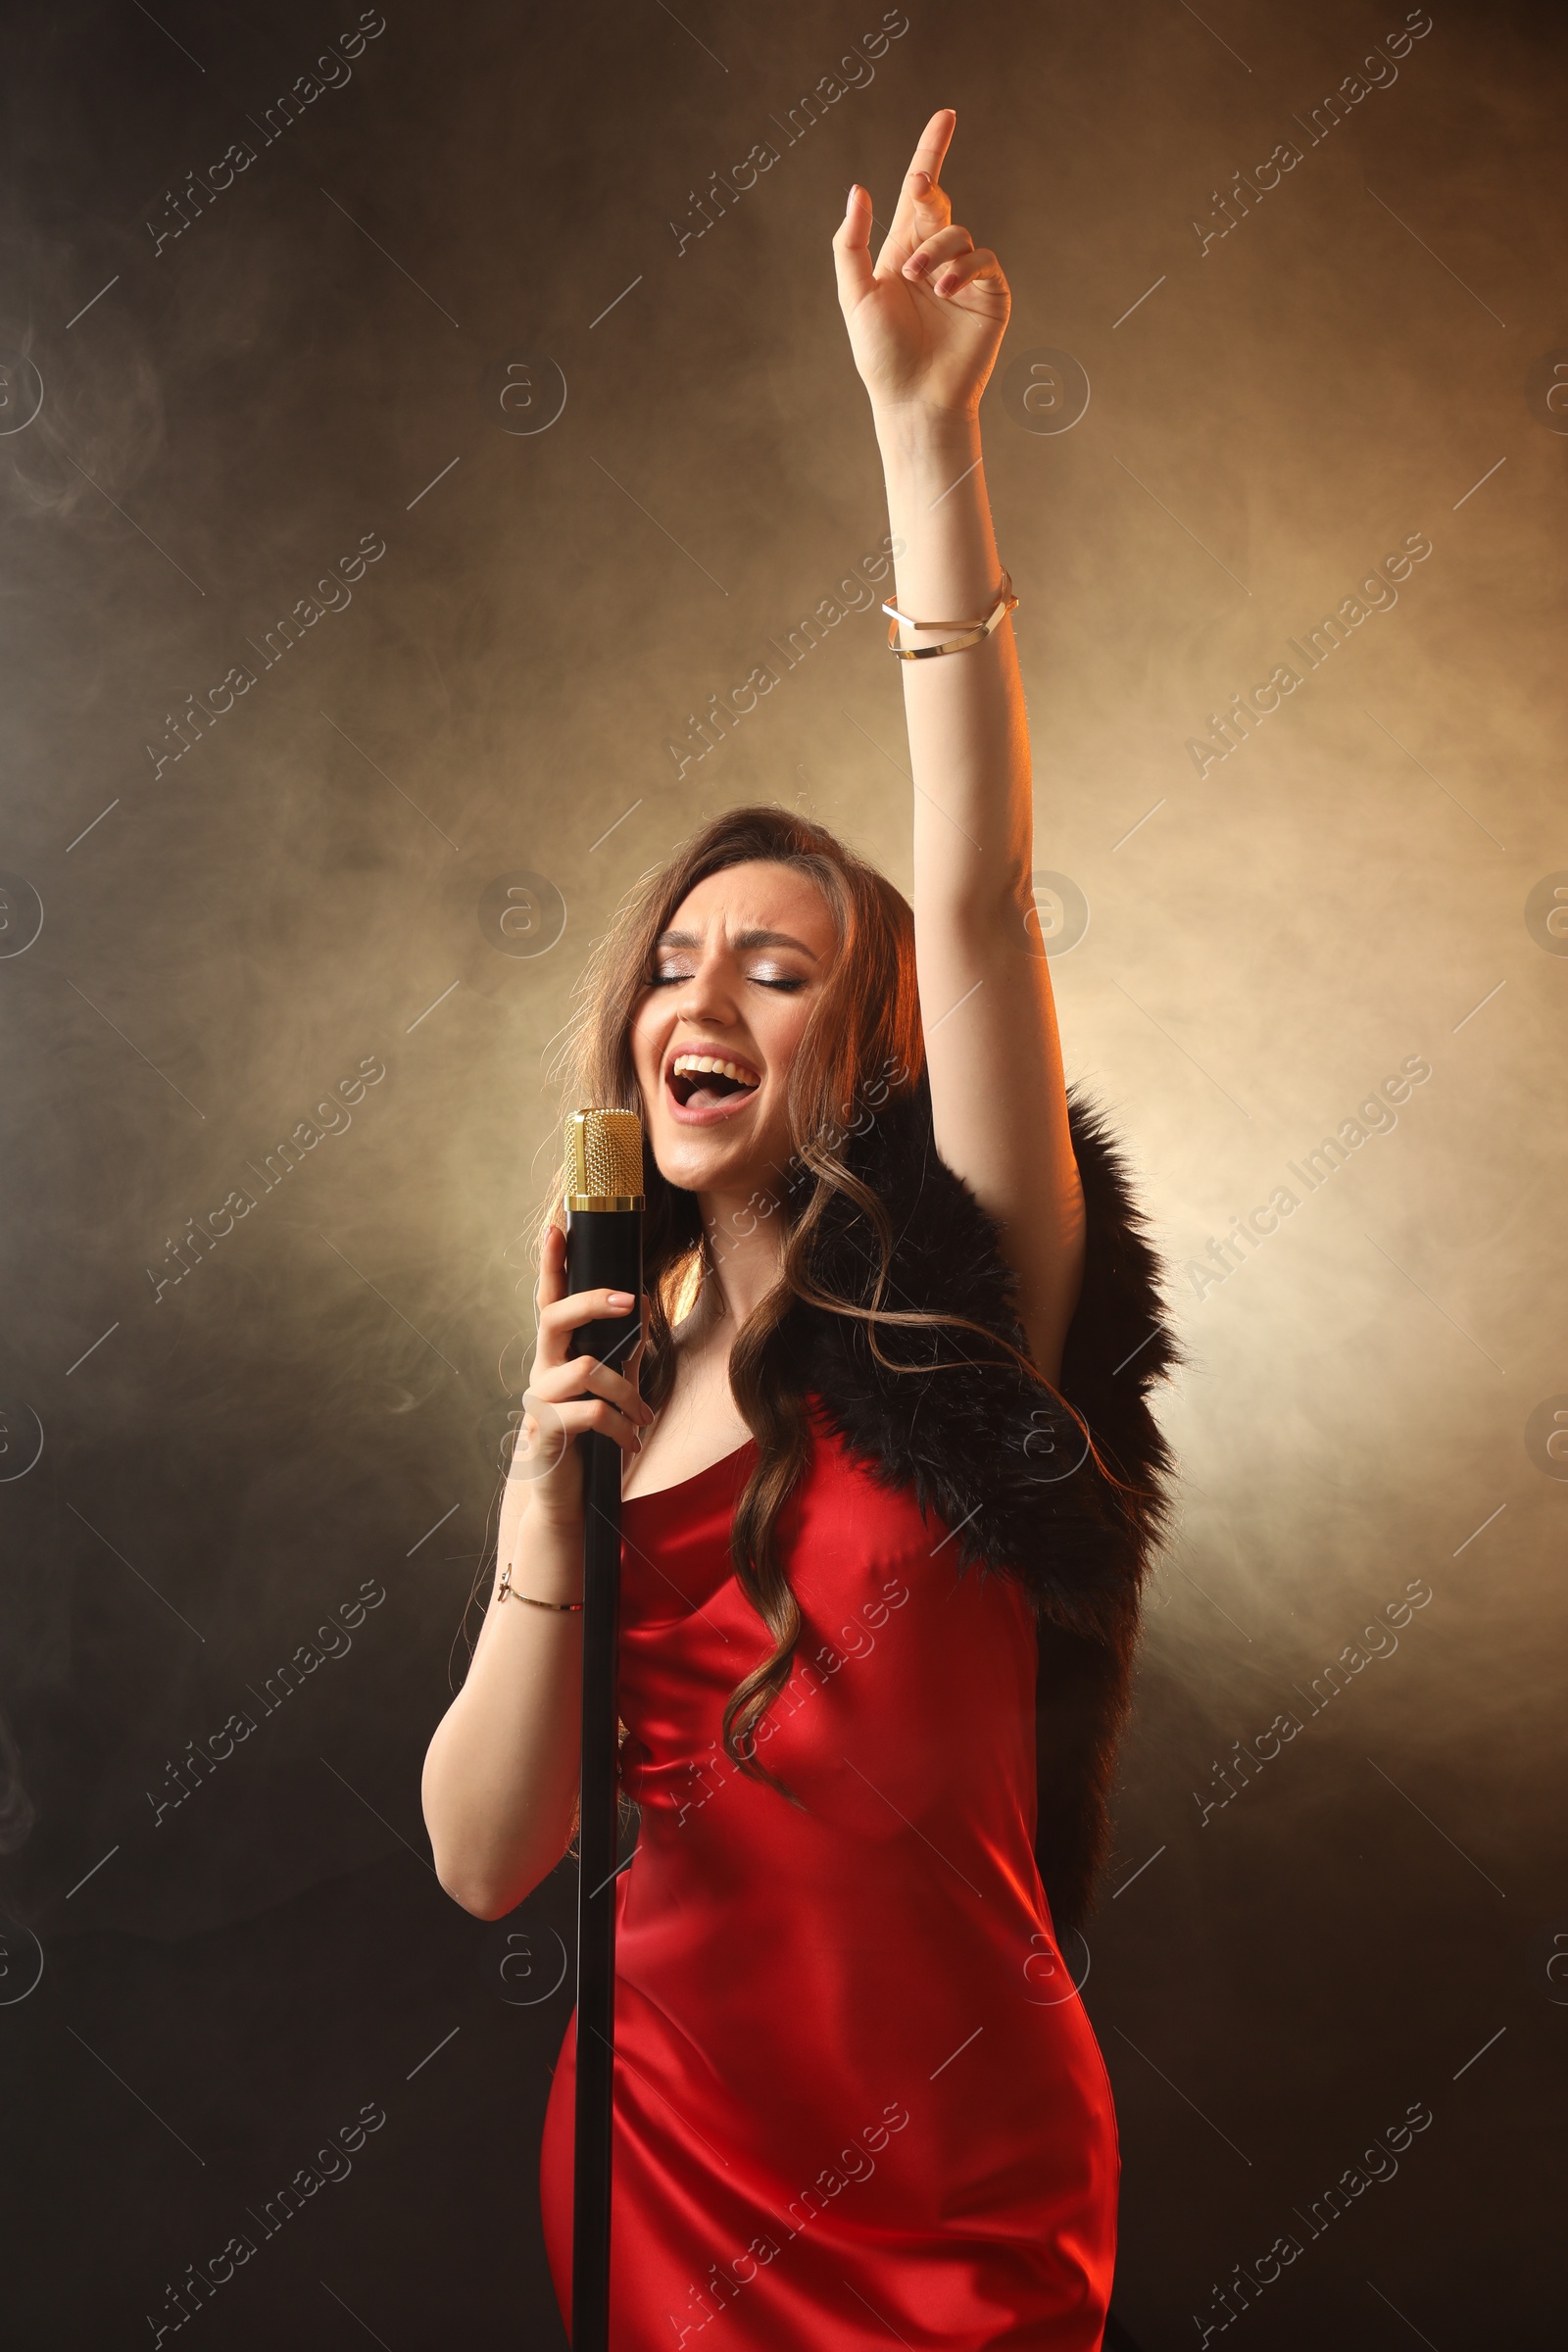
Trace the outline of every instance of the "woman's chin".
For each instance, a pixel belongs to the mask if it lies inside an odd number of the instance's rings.
[[[735,1134],[724,1124],[697,1129],[664,1125],[652,1139],[658,1169],[666,1182],[687,1192],[751,1190],[766,1185],[770,1165],[766,1155],[757,1152],[756,1139]]]
[[[740,1177],[742,1157],[722,1140],[681,1135],[661,1141],[655,1149],[656,1163],[666,1182],[687,1192],[703,1192],[721,1184],[728,1190]]]

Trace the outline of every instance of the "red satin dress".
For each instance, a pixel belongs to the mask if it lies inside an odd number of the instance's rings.
[[[611,2352],[884,2352],[893,2344],[958,2352],[1095,2352],[1102,2342],[1113,2269],[1119,2155],[1110,2088],[1095,2035],[1056,1944],[1035,1858],[1034,1632],[1026,1601],[1011,1580],[956,1573],[956,1544],[903,1494],[888,1493],[818,1422],[809,1470],[780,1519],[781,1553],[806,1622],[791,1680],[765,1720],[758,1753],[803,1799],[805,1811],[734,1768],[720,1742],[727,1695],[772,1643],[735,1579],[727,1548],[732,1511],[756,1456],[752,1444],[682,1483],[624,1502],[620,1700],[627,1787],[642,1809],[638,1850],[618,1882]],[[549,2264],[569,2333],[575,2013],[554,2076],[541,2147],[542,2211]]]

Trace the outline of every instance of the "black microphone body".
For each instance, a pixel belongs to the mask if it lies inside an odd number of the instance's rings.
[[[617,1799],[621,1447],[609,1436],[590,1431],[579,1437],[584,1488],[584,1580],[578,1921],[578,1973],[571,2338],[574,2352],[608,2352],[612,2132]],[[628,1314],[595,1319],[573,1333],[573,1350],[624,1370],[641,1335],[642,1250],[641,1130],[631,1113],[589,1111],[567,1124],[567,1291],[623,1290],[636,1302]],[[614,1121],[615,1129],[588,1128],[585,1146],[581,1123]]]

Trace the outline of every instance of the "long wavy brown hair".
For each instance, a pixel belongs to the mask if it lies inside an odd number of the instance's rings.
[[[758,1458],[734,1513],[731,1550],[738,1581],[772,1636],[772,1650],[732,1691],[723,1715],[723,1747],[739,1768],[800,1801],[756,1756],[758,1726],[790,1676],[804,1622],[776,1546],[778,1516],[805,1471],[811,1444],[808,1403],[789,1375],[781,1328],[796,1301],[862,1321],[879,1361],[878,1326],[936,1324],[998,1336],[961,1317],[882,1305],[894,1239],[884,1206],[845,1159],[845,1146],[863,1109],[912,1093],[924,1067],[911,906],[894,885],[819,824],[779,808],[750,807],[729,811],[704,826],[626,899],[582,977],[577,1010],[558,1064],[569,1105],[644,1109],[630,1047],[633,1019],[652,981],[657,944],[689,893],[710,875],[745,861],[772,861],[807,874],[819,889],[836,924],[836,955],[797,1052],[786,1094],[793,1161],[778,1208],[784,1236],[778,1281],[735,1336],[729,1362],[730,1390],[758,1447]],[[670,1395],[676,1368],[671,1320],[690,1307],[713,1264],[696,1195],[666,1182],[645,1146],[644,1277],[650,1315],[639,1388],[656,1410]],[[811,1279],[812,1249],[830,1202],[847,1195],[876,1240],[881,1262],[868,1304],[826,1294]],[[1023,1353],[1007,1349],[1089,1435],[1081,1419]]]

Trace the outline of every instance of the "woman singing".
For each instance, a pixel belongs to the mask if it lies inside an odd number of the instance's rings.
[[[627,1376],[567,1353],[573,1328],[635,1304],[620,1293],[565,1294],[564,1233],[545,1229],[528,1415],[502,1509],[495,1585],[467,1679],[429,1746],[423,1803],[442,1885],[480,1918],[506,1915],[561,1861],[574,1832],[581,1649],[582,1493],[576,1433],[608,1432],[625,1452],[619,1697],[622,1786],[641,1810],[637,1852],[618,1880],[612,2339],[617,2351],[885,2352],[891,2342],[954,2352],[1092,2352],[1104,2329],[1115,2249],[1118,2145],[1105,2069],[1067,1963],[1104,1846],[1113,1745],[1125,1712],[1141,1581],[1169,1510],[1170,1463],[1144,1394],[1178,1358],[1124,1164],[1099,1114],[1066,1085],[1032,889],[1033,816],[1023,693],[982,470],[978,405],[1005,328],[1010,297],[996,257],[954,223],[939,175],[956,118],[943,109],[927,124],[874,264],[869,193],[856,185],[834,240],[840,300],[883,457],[891,529],[913,794],[913,905],[822,827],[777,808],[739,808],[710,822],[636,894],[598,952],[577,1036],[574,1101],[637,1109],[646,1133],[645,1337]],[[553,2275],[569,2328],[574,2018],[555,2073],[542,2148],[543,2222]]]

